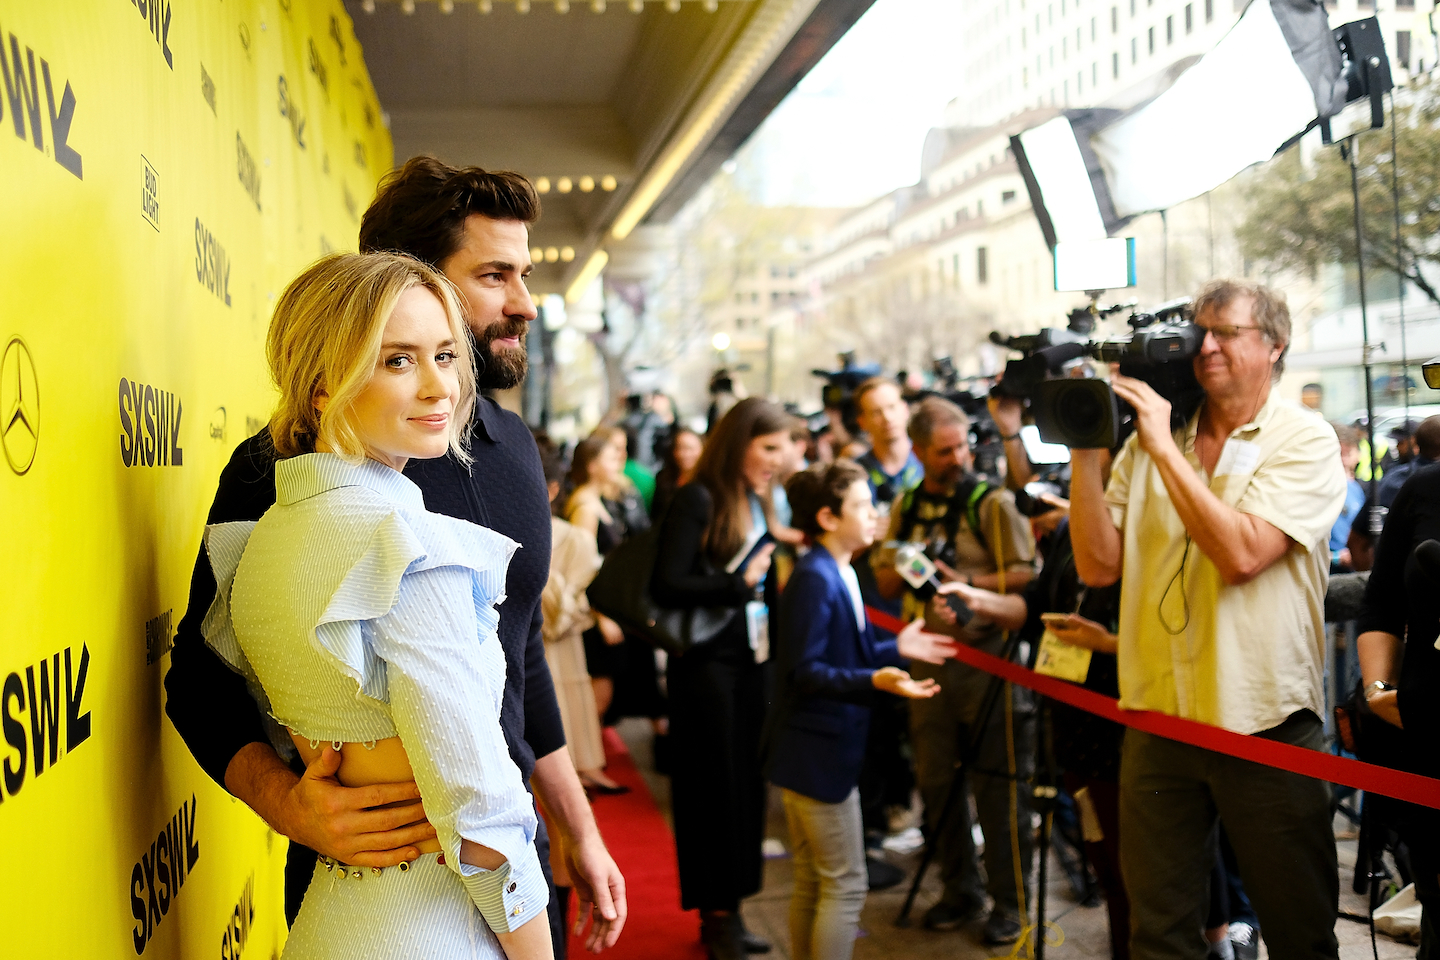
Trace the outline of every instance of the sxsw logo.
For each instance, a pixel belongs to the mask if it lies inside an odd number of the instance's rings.
[[[0,794],[0,800],[17,795],[26,782],[43,774],[48,767],[53,767],[90,738],[92,730],[91,712],[84,708],[84,696],[90,662],[89,646],[83,645],[77,657],[70,646],[23,669],[9,672],[0,688],[0,725],[10,753],[3,761],[4,792]]]
[[[147,24],[148,30],[157,45],[159,53],[173,72],[173,56],[168,44],[172,11],[171,3],[166,0],[126,0]]]
[[[22,141],[29,139],[41,154],[46,154],[45,123],[47,117],[54,160],[77,178],[83,179],[82,156],[67,144],[76,107],[76,98],[67,79],[57,107],[51,64],[43,57],[39,58],[39,72],[36,67],[37,59],[33,49],[26,46],[22,57],[21,46],[15,34],[11,32],[8,36],[8,56],[4,40],[0,37],[0,71],[6,96],[0,103],[0,121],[7,106],[16,137]],[[40,84],[43,79],[44,101],[42,105]]]
[[[120,447],[122,462],[126,467],[183,466],[183,450],[179,444],[183,406],[178,395],[152,386],[121,378],[118,390],[119,415],[121,424]]]

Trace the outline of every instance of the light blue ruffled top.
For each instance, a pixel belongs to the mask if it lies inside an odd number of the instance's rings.
[[[451,864],[496,932],[514,929],[546,907],[546,888],[533,845],[536,826],[534,806],[506,746],[499,722],[506,665],[496,632],[509,560],[519,545],[490,529],[425,511],[421,490],[396,470],[371,460],[355,465],[333,454],[315,453],[282,460],[276,466],[276,504],[258,521],[210,525],[205,539],[217,583],[217,595],[202,627],[208,643],[246,682],[274,725],[271,739],[283,754],[294,755],[287,729],[313,742],[369,742],[399,735],[406,749],[429,817]],[[509,863],[495,872],[460,863],[461,837],[501,852]]]

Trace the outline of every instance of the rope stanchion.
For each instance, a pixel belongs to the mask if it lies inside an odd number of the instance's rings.
[[[1223,754],[1431,808],[1440,809],[1440,780],[1253,736],[1241,734],[1201,722],[1150,711],[1136,711],[1119,708],[1118,701],[1080,686],[1047,676],[962,643],[956,655],[957,660],[1058,701],[1128,727]],[[885,612],[866,606],[867,615],[875,626],[898,634],[906,624]]]

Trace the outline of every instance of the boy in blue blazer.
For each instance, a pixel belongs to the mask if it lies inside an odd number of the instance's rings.
[[[792,846],[794,881],[790,917],[794,960],[849,960],[868,886],[857,784],[865,747],[871,698],[876,690],[915,699],[932,697],[939,689],[933,680],[915,681],[900,665],[902,658],[938,663],[955,654],[954,640],[922,630],[923,621],[912,622],[894,641],[878,642],[866,618],[851,558],[874,541],[878,517],[863,468],[846,459],[797,473],[786,485],[795,525],[814,546],[797,564],[780,599],[775,662],[777,690],[765,737],[765,774],[782,792]]]

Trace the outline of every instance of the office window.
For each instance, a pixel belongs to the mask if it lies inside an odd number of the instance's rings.
[[[1112,53],[1112,79],[1118,79],[1120,68],[1120,60],[1119,53]]]
[[[1028,88],[1028,67],[1022,67],[1022,88]]]
[[[1014,201],[1016,197],[1016,190],[1003,190],[1001,197],[1002,205],[1010,203]]]
[[[983,285],[988,283],[988,249],[984,246],[976,247],[976,278],[978,283]]]
[[[1156,43],[1155,27],[1150,27],[1147,32],[1148,42],[1148,52],[1151,56],[1155,53]]]
[[[1062,60],[1068,58],[1068,37],[1062,37]]]
[[[1092,80],[1092,87],[1098,86],[1098,62],[1092,62],[1092,68],[1091,72]]]
[[[1174,16],[1167,16],[1165,21],[1166,39],[1167,46],[1173,43],[1174,35]]]
[[[1411,32],[1407,30],[1396,31],[1395,60],[1408,71],[1411,65]]]
[[[1131,44],[1131,59],[1132,65],[1138,63],[1138,39],[1132,37]]]
[[[1026,49],[1027,45],[1027,29],[1022,26],[1020,38],[1021,40],[1022,50]],[[1212,1],[1211,0],[1207,0],[1207,3]]]
[[[1205,22],[1209,23],[1213,21],[1214,13],[1214,0],[1205,0]]]
[[[976,213],[977,217],[983,217],[984,215],[983,200],[977,200],[976,209]]]
[[[1187,35],[1193,32],[1193,4],[1187,4],[1184,9],[1184,16],[1185,32]]]
[[[1092,42],[1097,42],[1097,18],[1092,16],[1090,23],[1090,33]]]
[[[1083,95],[1083,71],[1081,71],[1076,74],[1077,80],[1076,91],[1078,97]]]

